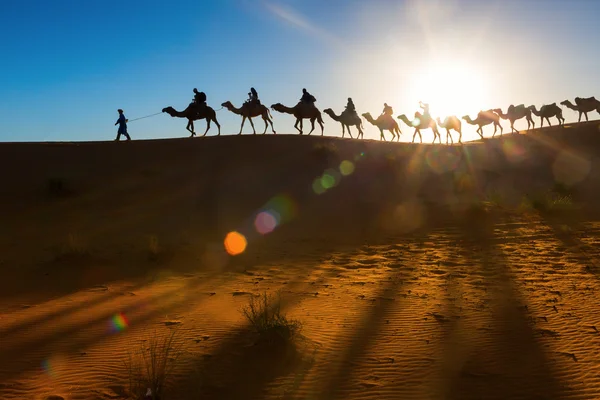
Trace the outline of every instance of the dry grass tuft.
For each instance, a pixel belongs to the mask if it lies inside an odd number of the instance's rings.
[[[301,329],[301,323],[296,320],[288,319],[286,315],[281,312],[281,297],[279,293],[275,296],[270,296],[265,292],[263,295],[251,298],[248,304],[242,310],[244,315],[251,325],[255,332],[259,334],[262,340],[269,342],[276,341],[282,341],[286,342],[294,339]]]
[[[171,374],[176,365],[177,360],[182,353],[182,349],[180,345],[176,343],[177,331],[172,329],[168,334],[161,336],[154,332],[153,336],[148,341],[144,341],[136,352],[129,353],[128,358],[124,363],[129,382],[129,394],[132,399],[139,400],[151,398],[153,400],[165,400]],[[146,396],[151,393],[151,397]]]

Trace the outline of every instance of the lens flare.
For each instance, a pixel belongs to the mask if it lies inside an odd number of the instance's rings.
[[[267,234],[271,232],[276,228],[279,223],[279,215],[273,211],[263,211],[256,216],[254,224],[257,232],[263,235]]]
[[[351,161],[345,160],[340,163],[340,164],[339,168],[340,172],[343,176],[347,176],[353,173],[355,168],[353,163]]]
[[[317,178],[313,181],[312,188],[315,193],[319,195],[325,193],[326,189],[324,186],[323,186],[321,177],[320,177],[318,178]]]
[[[110,322],[111,330],[113,333],[117,333],[122,331],[129,327],[129,322],[125,315],[121,312],[120,313],[113,315]]]
[[[247,240],[246,240],[245,236],[236,231],[232,231],[227,234],[224,241],[224,245],[227,253],[233,256],[238,255],[244,252],[246,248],[247,244]]]

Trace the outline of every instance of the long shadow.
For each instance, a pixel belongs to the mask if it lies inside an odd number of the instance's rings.
[[[549,212],[540,213],[543,223],[551,229],[554,235],[566,248],[570,252],[575,256],[584,258],[587,263],[585,267],[585,271],[592,274],[596,279],[600,279],[600,258],[597,257],[598,251],[593,247],[583,242],[580,238],[576,236],[576,232],[583,231],[585,228],[582,223],[582,216],[574,212],[565,211],[558,213],[547,213]]]
[[[306,364],[306,359],[302,353],[301,341],[289,342],[262,342],[259,336],[252,332],[251,328],[247,323],[235,329],[225,337],[214,351],[193,361],[198,371],[181,377],[172,384],[174,390],[173,394],[174,398],[191,398],[190,393],[196,394],[194,398],[211,399],[247,399],[260,398],[269,383],[280,377],[288,375]],[[283,313],[303,300],[304,296],[282,297],[281,309]]]
[[[58,348],[63,353],[69,354],[89,347],[113,334],[110,330],[111,324],[111,319],[118,310],[129,317],[129,325],[134,328],[179,307],[190,305],[189,298],[172,301],[179,289],[175,288],[150,299],[155,304],[162,304],[155,309],[145,309],[145,302],[139,301],[116,310],[105,311],[83,323],[67,325],[59,329],[49,331],[49,334],[44,336],[9,346],[5,345],[0,348],[0,360],[28,360],[28,363],[17,363],[11,364],[11,368],[2,374],[2,380],[6,381],[41,366],[42,361],[52,355]],[[105,329],[100,329],[95,332],[78,338],[76,334],[80,331],[104,325]],[[3,343],[10,344],[4,340],[7,336],[3,335]],[[32,358],[35,363],[31,364]]]
[[[351,376],[353,372],[353,363],[365,355],[369,345],[374,340],[380,332],[386,316],[392,308],[399,307],[403,301],[384,299],[388,296],[397,294],[404,284],[410,277],[410,275],[406,275],[401,278],[390,276],[376,296],[377,301],[367,312],[360,324],[355,331],[353,337],[346,351],[337,360],[334,365],[328,367],[331,372],[328,379],[320,390],[317,398],[325,400],[343,399],[347,398],[343,388],[348,385]],[[398,274],[395,272],[389,275]],[[401,298],[398,295],[396,299]]]
[[[542,346],[538,341],[528,321],[527,313],[522,296],[514,286],[514,280],[503,252],[497,245],[494,233],[494,221],[484,212],[477,212],[463,225],[461,244],[464,254],[469,255],[474,266],[479,266],[490,297],[493,316],[492,325],[487,332],[488,337],[481,338],[482,348],[476,350],[477,340],[470,343],[458,343],[462,348],[464,363],[446,376],[445,399],[469,399],[492,398],[502,399],[525,398],[538,398],[559,399],[564,394],[562,386],[551,367]],[[457,353],[456,344],[446,342],[446,357],[454,357]]]

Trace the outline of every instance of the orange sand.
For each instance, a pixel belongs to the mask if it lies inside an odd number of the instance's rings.
[[[452,147],[276,135],[166,140],[114,143],[0,144],[0,167],[5,173],[0,192],[0,290],[0,399],[42,399],[53,394],[68,399],[122,398],[127,381],[122,361],[154,332],[163,333],[178,327],[178,339],[184,350],[174,373],[169,399],[592,399],[600,396],[600,245],[600,226],[594,209],[600,195],[600,135],[597,122],[552,128]],[[251,295],[282,290],[284,311],[304,324],[295,356],[256,347],[240,311]],[[485,192],[500,194],[503,206],[514,207],[526,193],[549,189],[557,182],[572,186],[576,202],[585,208],[556,217],[534,214],[473,211],[469,204],[480,204]]]

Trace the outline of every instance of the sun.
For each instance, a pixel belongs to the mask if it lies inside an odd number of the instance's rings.
[[[442,60],[436,60],[424,69],[417,72],[412,80],[412,84],[409,90],[410,98],[415,99],[417,110],[419,101],[430,104],[430,115],[443,119],[448,116],[455,115],[460,118],[465,115],[476,114],[487,102],[487,88],[486,81],[478,70],[465,63]]]

